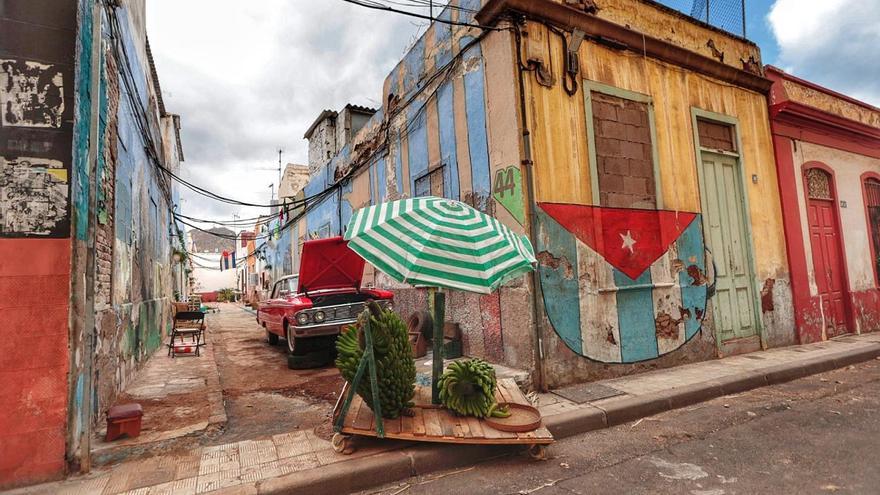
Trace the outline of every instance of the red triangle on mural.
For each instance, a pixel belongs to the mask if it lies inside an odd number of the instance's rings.
[[[629,209],[555,203],[539,203],[540,207],[551,217],[578,239],[597,252],[614,267],[634,280],[641,276],[651,265],[667,252],[671,244],[675,242],[696,217],[696,213],[660,210]]]

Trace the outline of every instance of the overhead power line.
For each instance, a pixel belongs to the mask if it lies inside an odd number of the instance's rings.
[[[503,30],[500,28],[490,27],[472,23],[444,19],[429,15],[398,9],[374,0],[341,0],[348,3],[375,10],[385,11],[408,16],[440,23],[461,26],[477,28],[483,30]]]

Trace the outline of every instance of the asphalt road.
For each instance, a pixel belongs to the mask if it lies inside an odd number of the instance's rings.
[[[741,494],[880,494],[880,359],[784,384],[726,397],[612,428],[566,439],[551,447],[549,461],[534,461],[524,455],[501,458],[463,470],[430,475],[367,492],[388,495],[434,494],[523,494],[546,495],[601,494],[605,493],[716,495]]]

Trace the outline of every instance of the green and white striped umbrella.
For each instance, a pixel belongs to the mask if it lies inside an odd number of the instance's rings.
[[[504,282],[535,270],[536,260],[532,246],[526,237],[515,233],[496,219],[458,201],[434,197],[420,197],[375,205],[358,210],[352,217],[345,236],[349,243],[349,247],[377,268],[398,281],[418,286],[449,288],[488,294]]]

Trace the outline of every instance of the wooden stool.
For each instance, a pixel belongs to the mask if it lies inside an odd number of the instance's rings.
[[[143,410],[142,406],[137,403],[132,403],[112,407],[107,413],[107,431],[105,441],[110,442],[124,435],[134,438],[139,436],[141,429]]]

